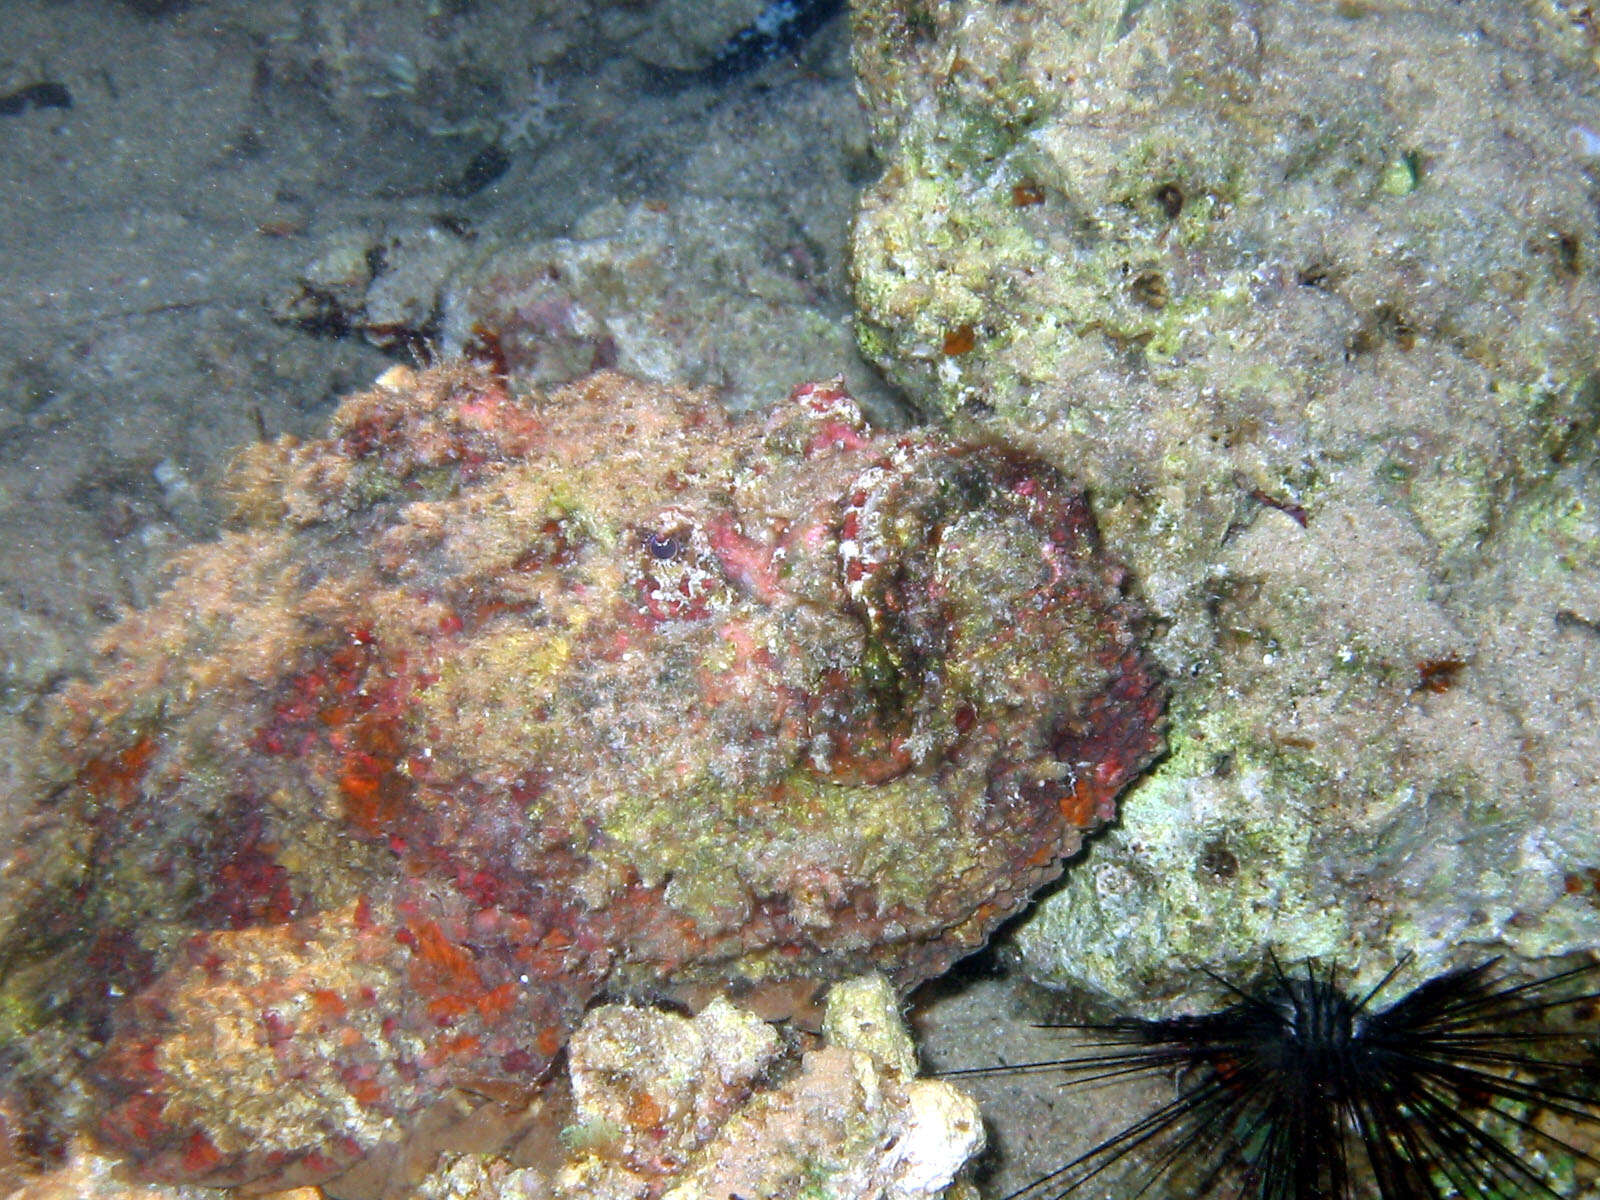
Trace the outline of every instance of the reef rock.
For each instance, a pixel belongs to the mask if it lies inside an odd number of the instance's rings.
[[[1153,649],[1176,676],[1173,754],[1124,801],[1121,821],[1022,931],[1034,975],[1160,1012],[1211,983],[1194,966],[1249,977],[1269,946],[1286,959],[1322,955],[1369,983],[1410,954],[1419,976],[1498,953],[1540,957],[1600,943],[1600,728],[1595,680],[1600,647],[1600,225],[1596,219],[1600,93],[1594,22],[1570,6],[1485,1],[1316,3],[866,0],[854,7],[857,68],[886,170],[863,200],[853,247],[862,346],[931,418],[1028,447],[1090,485],[1108,546],[1136,570],[1163,622]]]
[[[447,1150],[421,1176],[387,1178],[385,1188],[347,1176],[332,1186],[335,1194],[401,1196],[414,1200],[718,1200],[730,1196],[790,1196],[819,1188],[835,1200],[956,1200],[977,1194],[958,1176],[985,1141],[976,1103],[948,1082],[917,1077],[916,1053],[899,1013],[899,1000],[884,977],[873,974],[837,983],[827,992],[821,1036],[785,1037],[777,1027],[719,997],[692,1018],[654,1008],[625,1004],[600,1005],[587,1013],[568,1045],[565,1088],[501,1115],[507,1145],[494,1152]],[[145,1184],[119,1179],[115,1162],[79,1143],[66,1164],[8,1194],[13,1200],[215,1200],[217,1191],[191,1185]],[[320,1200],[322,1188],[272,1192],[270,1200]],[[560,1150],[552,1150],[551,1120],[561,1121]]]
[[[85,1125],[149,1177],[213,1183],[323,1179],[405,1130],[417,1114],[458,1086],[494,1094],[539,1083],[589,1003],[602,993],[695,996],[732,986],[772,1004],[809,982],[881,969],[902,989],[942,970],[1013,913],[1114,810],[1115,794],[1160,751],[1163,690],[1137,643],[1139,611],[1123,594],[1123,570],[1100,553],[1088,505],[1059,472],[1021,454],[929,433],[874,434],[837,384],[803,385],[765,420],[735,425],[708,399],[604,373],[525,401],[488,373],[458,366],[420,375],[398,368],[340,408],[326,440],[262,444],[245,453],[228,479],[232,532],[176,559],[165,595],[105,636],[98,675],[60,695],[21,793],[0,798],[23,817],[0,848],[0,1120],[15,1143],[36,1149]]]
[[[569,1059],[577,1119],[566,1139],[580,1146],[556,1177],[556,1197],[628,1198],[659,1194],[670,1200],[720,1200],[723,1196],[799,1196],[809,1188],[840,1200],[925,1200],[942,1195],[959,1170],[985,1143],[976,1103],[947,1082],[917,1078],[916,1052],[898,1015],[896,995],[880,975],[837,983],[827,994],[823,1045],[806,1050],[794,1072],[779,1072],[781,1041],[773,1027],[720,999],[692,1020],[655,1010],[609,1005],[588,1015],[573,1040]],[[781,1080],[758,1090],[753,1083],[776,1076]]]

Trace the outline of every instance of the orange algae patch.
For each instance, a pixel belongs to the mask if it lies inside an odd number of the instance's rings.
[[[946,332],[942,346],[942,354],[952,357],[963,355],[972,351],[976,345],[976,333],[974,327],[968,322]]]
[[[410,980],[417,993],[426,998],[428,1017],[440,1024],[447,1024],[471,1012],[503,1014],[514,1002],[515,992],[504,985],[492,989],[485,986],[471,951],[449,939],[435,921],[408,925],[396,938],[411,948]]]
[[[451,995],[439,997],[429,1002],[427,1010],[429,1015],[437,1024],[444,1026],[452,1023],[458,1018],[473,1010],[475,1006],[473,1001],[467,997]]]
[[[480,1014],[486,1021],[493,1022],[503,1018],[514,1006],[516,998],[516,986],[508,981],[489,991],[477,1001],[477,1007]]]
[[[312,1009],[320,1017],[339,1021],[348,1015],[348,1007],[341,996],[334,990],[326,988],[317,988],[308,993]]]
[[[1446,693],[1455,685],[1461,672],[1468,665],[1464,660],[1453,657],[1425,660],[1418,664],[1418,681],[1413,691],[1424,691],[1436,695]]]
[[[157,746],[154,738],[147,734],[115,754],[90,760],[79,772],[79,782],[96,797],[113,801],[119,809],[125,807],[137,798],[139,785],[156,753]]]
[[[387,1089],[375,1080],[365,1079],[357,1079],[347,1084],[351,1097],[365,1107],[376,1107],[385,1103],[388,1097]]]
[[[474,1056],[481,1047],[481,1038],[472,1033],[461,1033],[444,1037],[438,1044],[438,1049],[443,1056],[450,1057]]]
[[[394,829],[408,807],[413,791],[413,783],[399,767],[405,748],[395,722],[369,716],[357,723],[351,732],[352,749],[344,758],[338,785],[346,819],[359,830],[372,836],[380,836]]]
[[[1098,824],[1097,807],[1104,792],[1085,779],[1075,781],[1072,790],[1061,797],[1060,809],[1064,819],[1068,824],[1083,828],[1092,828]]]
[[[1595,895],[1600,896],[1600,868],[1588,868],[1584,870],[1566,873],[1563,880],[1564,891],[1570,895],[1580,895],[1587,891],[1592,891]]]
[[[1033,180],[1024,180],[1013,185],[1011,195],[1012,207],[1027,207],[1043,203],[1046,197],[1043,187]]]
[[[666,1115],[660,1103],[648,1091],[640,1091],[632,1094],[627,1109],[626,1122],[635,1129],[646,1130],[655,1129],[661,1125]]]
[[[196,1131],[185,1141],[180,1161],[184,1171],[195,1176],[202,1176],[216,1169],[224,1160],[224,1156],[204,1133]]]

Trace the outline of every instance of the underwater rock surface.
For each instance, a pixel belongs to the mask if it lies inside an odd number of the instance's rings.
[[[165,595],[106,634],[97,675],[60,695],[24,795],[3,798],[26,818],[0,847],[0,1119],[9,1138],[36,1148],[84,1125],[154,1178],[215,1182],[323,1179],[356,1160],[454,1087],[535,1086],[600,993],[702,994],[732,985],[776,1004],[790,984],[882,970],[902,989],[941,971],[1015,911],[1115,809],[1115,795],[1160,751],[1164,690],[1138,643],[1141,610],[1123,594],[1124,570],[1100,553],[1088,504],[1058,471],[1020,454],[923,431],[877,435],[837,384],[805,384],[763,421],[735,425],[706,398],[603,373],[532,401],[512,396],[492,374],[457,366],[420,375],[399,367],[339,408],[327,439],[261,444],[244,453],[227,480],[233,531],[176,559]]]
[[[896,993],[880,975],[842,981],[829,990],[823,1024],[825,1044],[806,1050],[794,1072],[777,1070],[781,1040],[773,1027],[719,998],[692,1020],[657,1010],[608,1005],[589,1013],[573,1040],[569,1056],[576,1111],[569,1142],[588,1143],[557,1175],[554,1196],[607,1200],[658,1194],[669,1200],[720,1200],[728,1196],[824,1195],[842,1200],[927,1200],[944,1194],[959,1170],[985,1143],[977,1104],[947,1081],[917,1078],[916,1052],[901,1020]]]
[[[1270,947],[1287,960],[1321,955],[1368,985],[1409,953],[1418,978],[1502,952],[1538,958],[1600,943],[1600,354],[1600,167],[1580,133],[1600,126],[1595,30],[1559,7],[1500,3],[935,3],[866,0],[854,8],[857,72],[887,169],[864,198],[853,241],[861,345],[929,416],[1026,446],[1090,485],[1108,545],[1138,573],[1164,630],[1153,648],[1174,675],[1173,754],[1125,800],[1120,822],[1020,932],[1032,973],[1159,1014],[1211,986],[1195,965],[1247,978]]]
[[[947,1081],[918,1077],[917,1054],[900,1015],[900,998],[881,975],[844,980],[828,989],[820,1033],[797,1038],[719,996],[693,1017],[631,1004],[602,1004],[587,1013],[567,1046],[564,1086],[546,1090],[526,1112],[506,1112],[512,1135],[499,1151],[447,1149],[415,1173],[388,1175],[383,1188],[345,1176],[327,1186],[274,1191],[271,1200],[319,1200],[326,1195],[443,1200],[724,1200],[728,1196],[788,1196],[820,1191],[837,1200],[952,1200],[977,1196],[969,1184],[952,1182],[985,1142],[983,1123],[975,1102]],[[217,1191],[191,1185],[138,1183],[119,1178],[115,1162],[79,1143],[65,1164],[7,1194],[13,1200],[216,1200]]]

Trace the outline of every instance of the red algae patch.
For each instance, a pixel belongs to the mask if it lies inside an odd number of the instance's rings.
[[[728,988],[771,1004],[797,987],[880,969],[902,990],[943,970],[1022,906],[1114,811],[1116,794],[1161,751],[1164,690],[1137,643],[1142,616],[1099,546],[1086,500],[1049,466],[995,446],[959,444],[933,432],[873,433],[839,384],[805,384],[764,420],[733,425],[709,399],[602,372],[546,397],[514,397],[494,375],[455,366],[420,374],[398,368],[339,408],[327,439],[259,445],[242,455],[225,485],[234,513],[229,533],[174,560],[168,591],[105,635],[96,678],[64,688],[51,714],[28,793],[7,799],[26,825],[0,875],[0,1125],[17,1145],[48,1146],[86,1129],[153,1179],[283,1186],[329,1177],[393,1137],[454,1087],[537,1087],[592,1001],[608,992],[697,995]]]

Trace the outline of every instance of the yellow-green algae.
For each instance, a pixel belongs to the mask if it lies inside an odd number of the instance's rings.
[[[1029,963],[1042,976],[1155,1008],[1203,982],[1199,964],[1247,975],[1266,949],[1336,958],[1368,981],[1410,952],[1424,970],[1505,950],[1535,956],[1600,942],[1600,908],[1569,882],[1600,863],[1592,640],[1600,619],[1597,429],[1600,298],[1589,169],[1566,148],[1566,122],[1600,104],[1600,76],[1548,13],[1506,3],[1334,6],[1199,4],[930,4],[861,0],[854,56],[886,167],[863,201],[854,236],[859,343],[928,415],[1037,451],[1090,481],[1106,541],[1128,562],[1164,620],[1160,651],[1181,686],[1175,751],[1129,798],[1120,825],[1100,840],[1022,932]],[[1033,97],[1026,127],[1009,147],[979,136],[976,157],[960,147],[988,90],[1002,113],[1019,87]],[[973,348],[947,355],[943,333],[971,324]],[[1545,105],[1554,78],[1568,109]]]

